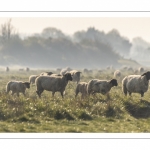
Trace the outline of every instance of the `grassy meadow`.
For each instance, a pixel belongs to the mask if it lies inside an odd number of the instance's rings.
[[[69,82],[66,88],[64,99],[62,99],[60,93],[55,94],[54,98],[52,98],[52,93],[47,91],[43,91],[41,99],[39,99],[36,93],[36,85],[31,85],[30,89],[26,89],[26,98],[20,93],[20,97],[10,95],[6,95],[5,90],[6,85],[8,81],[13,80],[28,81],[30,75],[35,74],[39,74],[45,70],[32,70],[28,72],[24,71],[17,71],[13,70],[8,72],[1,70],[0,73],[0,132],[3,133],[9,132],[12,133],[54,133],[75,133],[73,132],[82,133],[141,133],[145,133],[150,132],[150,91],[148,90],[141,101],[140,94],[135,94],[133,93],[131,97],[129,96],[125,97],[122,92],[121,87],[121,81],[124,76],[132,73],[124,71],[121,79],[117,79],[119,84],[117,87],[113,87],[110,92],[110,100],[105,96],[97,93],[95,97],[91,96],[83,100],[82,101],[80,93],[75,100],[75,93],[76,83],[72,82]],[[101,72],[96,71],[90,74],[81,73],[81,81],[87,82],[90,80],[95,78],[100,79],[109,79],[113,78],[113,71],[108,70]],[[51,71],[55,73],[52,69]]]

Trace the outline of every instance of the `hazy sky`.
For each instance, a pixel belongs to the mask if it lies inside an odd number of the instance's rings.
[[[122,36],[127,37],[130,41],[134,38],[137,37],[141,37],[148,42],[150,42],[150,17],[132,17],[134,18],[128,17],[46,17],[48,18],[42,17],[32,17],[34,18],[28,17],[11,17],[12,21],[12,25],[17,29],[19,33],[29,34],[36,33],[41,33],[44,28],[49,27],[54,27],[61,30],[64,33],[68,34],[72,34],[77,31],[85,30],[89,27],[94,27],[97,29],[106,33],[113,29],[117,29],[120,33]],[[0,17],[0,25],[8,21],[10,17],[4,18],[6,17]]]

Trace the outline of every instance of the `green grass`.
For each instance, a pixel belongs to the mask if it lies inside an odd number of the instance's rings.
[[[133,94],[132,97],[127,96],[126,98],[121,91],[121,80],[119,80],[119,87],[113,87],[110,92],[110,99],[107,99],[107,97],[100,94],[96,94],[96,97],[90,97],[84,100],[81,99],[80,93],[75,100],[75,91],[76,83],[70,82],[69,83],[66,88],[66,93],[63,100],[61,97],[60,93],[56,93],[55,97],[53,99],[51,92],[45,91],[42,93],[42,97],[43,98],[39,99],[36,93],[36,86],[31,84],[31,88],[26,91],[27,96],[25,98],[21,93],[19,98],[15,95],[13,96],[5,94],[5,87],[8,81],[16,79],[17,80],[27,81],[31,74],[38,74],[43,71],[37,71],[23,72],[11,71],[7,73],[1,70],[0,81],[0,132],[5,133],[5,132],[24,133],[24,132],[31,133],[35,132],[42,133],[46,132],[49,133],[75,133],[73,132],[82,133],[131,133],[150,132],[149,126],[150,122],[150,91],[147,91],[144,96],[143,100],[140,100],[140,94]],[[87,82],[91,79],[95,78],[104,79],[109,79],[113,78],[113,74],[107,71],[100,74],[96,73],[88,75],[82,73],[81,80]]]

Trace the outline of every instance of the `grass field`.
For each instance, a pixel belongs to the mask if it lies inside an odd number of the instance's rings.
[[[65,94],[64,99],[62,99],[60,93],[56,93],[53,99],[51,92],[45,91],[42,93],[42,97],[43,98],[39,99],[36,93],[36,86],[31,84],[31,88],[26,90],[26,98],[21,93],[19,99],[15,94],[14,96],[6,95],[5,91],[5,87],[8,81],[13,80],[28,81],[29,76],[33,74],[39,74],[44,70],[34,70],[29,72],[9,71],[11,72],[0,71],[0,132],[3,133],[7,132],[16,133],[22,133],[26,132],[29,133],[46,133],[75,133],[73,132],[82,133],[139,133],[143,132],[145,133],[150,132],[149,123],[150,125],[150,92],[149,90],[145,93],[144,98],[140,100],[140,94],[133,94],[131,98],[130,96],[125,97],[121,90],[121,79],[118,80],[119,85],[117,87],[113,87],[110,92],[110,99],[108,100],[105,95],[97,94],[96,97],[90,97],[82,101],[80,94],[75,100],[75,91],[76,83],[71,82],[67,85]],[[114,77],[112,71],[106,71],[101,73],[96,72],[92,74],[86,74],[82,73],[81,77],[81,81],[87,82],[90,80],[95,78],[100,79],[110,79]],[[124,71],[122,79],[126,75],[131,73],[125,72]]]

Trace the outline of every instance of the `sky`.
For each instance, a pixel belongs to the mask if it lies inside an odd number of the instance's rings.
[[[112,30],[112,29],[116,29],[119,31],[120,35],[125,37],[132,41],[132,39],[136,37],[140,37],[144,39],[145,41],[150,42],[150,30],[149,32],[150,24],[150,17],[0,17],[0,25],[5,23],[6,22],[11,18],[11,22],[14,27],[15,27],[19,34],[26,34],[41,33],[44,28],[50,27],[54,27],[62,31],[63,33],[71,35],[77,31],[85,30],[85,31],[90,27],[94,27],[100,31],[104,31],[106,33]]]

